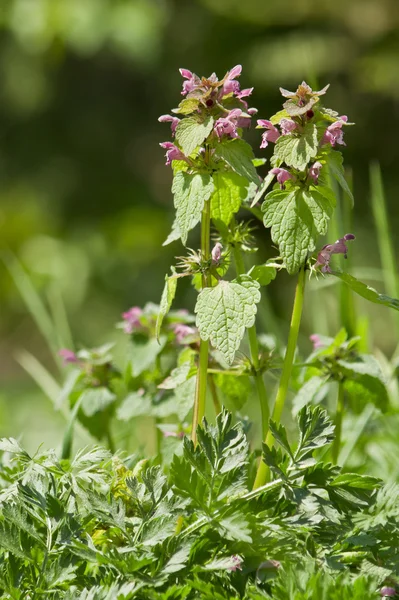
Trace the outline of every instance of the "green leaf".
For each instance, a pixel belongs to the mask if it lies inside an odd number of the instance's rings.
[[[264,214],[264,227],[271,227],[271,236],[274,243],[278,244],[280,253],[289,274],[295,274],[306,260],[307,254],[315,249],[315,243],[314,239],[316,235],[314,220],[311,212],[300,189],[289,190],[273,190],[267,195],[262,207]]]
[[[327,381],[326,377],[321,377],[317,375],[312,377],[307,381],[304,384],[300,389],[293,400],[292,405],[292,409],[293,415],[297,415],[302,408],[308,404],[312,403],[315,397],[323,388],[326,385]]]
[[[184,98],[180,103],[177,109],[172,109],[172,112],[176,114],[181,114],[185,115],[190,114],[198,109],[199,104],[199,100],[196,98]]]
[[[209,199],[214,189],[213,181],[209,174],[188,174],[181,171],[174,176],[172,191],[174,195],[174,203],[176,210],[176,218],[178,226],[180,230],[182,242],[186,245],[188,233],[200,221],[205,202]]]
[[[123,421],[127,421],[134,417],[145,415],[151,412],[151,402],[150,398],[141,394],[137,392],[133,392],[126,397],[118,408],[116,414],[117,419]]]
[[[318,153],[317,126],[313,123],[308,123],[300,134],[292,133],[285,135],[281,135],[277,140],[275,146],[275,156],[290,166],[301,171],[305,169],[308,164]]]
[[[354,198],[351,190],[345,178],[343,163],[343,158],[341,153],[337,151],[331,150],[327,157],[327,162],[331,175],[333,176],[350,199],[353,207],[354,202]]]
[[[338,271],[332,271],[332,274],[340,279],[348,285],[352,291],[369,301],[374,303],[383,305],[399,311],[399,300],[379,293],[374,289],[368,286],[351,275],[347,273]]]
[[[248,180],[253,182],[258,186],[260,182],[259,177],[253,164],[254,155],[251,146],[239,138],[234,140],[224,141],[217,144],[215,148],[215,152],[214,156],[221,159],[234,171]]]
[[[225,539],[235,541],[246,542],[250,544],[252,543],[251,528],[249,523],[242,513],[234,513],[234,514],[226,516],[219,521],[219,525],[222,529],[222,534]]]
[[[364,475],[352,473],[345,473],[336,477],[329,485],[333,487],[345,487],[361,489],[370,490],[374,490],[380,487],[381,481],[375,477]]]
[[[291,190],[272,190],[266,197],[262,207],[264,214],[264,225],[271,228],[271,234],[273,242],[277,243],[288,273],[292,274],[296,273],[306,259],[307,255],[315,249],[315,243],[319,235],[325,235],[329,218],[333,211],[333,196],[328,195],[324,188],[321,193],[314,185],[307,190],[299,188]]]
[[[227,225],[230,223],[232,217],[240,208],[243,201],[247,195],[247,189],[248,183],[247,179],[233,172],[225,172],[223,171],[214,173],[213,178],[215,189],[211,197],[211,217],[220,221]]]
[[[290,115],[287,110],[284,109],[279,111],[278,112],[269,118],[270,122],[274,125],[278,124],[284,118],[290,118]]]
[[[213,346],[218,349],[229,364],[233,362],[235,354],[238,349],[246,328],[250,327],[255,323],[256,305],[260,300],[259,283],[246,275],[244,275],[231,282],[220,281],[216,287],[203,289],[198,297],[195,309],[197,316],[196,322],[202,339],[206,340],[210,339]]]
[[[190,156],[195,149],[202,144],[211,132],[213,127],[214,121],[212,116],[207,116],[203,122],[200,122],[196,117],[188,117],[181,120],[176,127],[175,137],[183,152],[186,156]]]
[[[165,275],[165,285],[162,294],[160,304],[160,308],[157,319],[155,331],[157,341],[159,342],[159,337],[162,324],[164,318],[168,313],[170,309],[172,303],[175,296],[177,285],[177,280],[174,269],[172,268],[173,275],[171,276]]]
[[[132,377],[136,377],[151,367],[160,353],[163,349],[167,340],[166,336],[161,335],[158,340],[154,338],[146,339],[142,339],[138,337],[133,337],[130,342],[128,349],[128,354],[131,370]]]
[[[179,225],[176,218],[175,217],[174,223],[173,221],[171,232],[163,243],[162,245],[164,246],[168,245],[174,241],[175,241],[181,238],[181,234],[180,230]]]
[[[275,279],[276,275],[276,268],[266,263],[262,265],[256,265],[252,267],[248,273],[249,276],[256,281],[262,286],[269,285],[270,282]]]
[[[102,411],[110,405],[115,402],[116,398],[115,394],[105,387],[97,387],[99,388],[87,389],[83,391],[80,397],[80,405],[81,409],[86,416],[90,417],[97,413]]]
[[[293,459],[293,455],[288,440],[285,427],[281,423],[277,423],[270,418],[269,425],[270,431],[275,439],[280,445],[289,455]]]
[[[262,182],[251,203],[251,208],[255,206],[261,199],[268,189],[276,176],[273,173],[269,172]]]
[[[298,422],[300,433],[298,447],[295,452],[295,461],[302,460],[308,457],[317,449],[326,446],[332,442],[335,428],[326,411],[319,407],[313,408],[306,405],[300,412],[298,416]]]

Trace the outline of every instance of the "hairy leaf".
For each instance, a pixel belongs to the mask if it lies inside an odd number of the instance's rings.
[[[395,299],[383,294],[379,294],[375,289],[368,286],[354,277],[354,276],[344,272],[338,271],[332,271],[332,274],[340,279],[350,287],[352,291],[369,301],[377,304],[381,304],[399,311],[399,299]]]
[[[258,186],[260,182],[259,177],[253,164],[254,155],[251,146],[241,139],[232,139],[234,140],[223,141],[217,144],[215,151],[215,157],[221,159],[235,172],[248,180],[253,182]]]
[[[239,209],[248,192],[247,190],[248,180],[234,172],[229,172],[221,171],[214,174],[213,178],[215,189],[211,197],[211,217],[220,221],[228,225],[232,217]]]
[[[327,163],[331,174],[337,181],[343,190],[351,200],[353,206],[354,198],[352,192],[346,180],[343,165],[343,159],[342,155],[339,151],[331,150],[327,157]]]
[[[174,176],[172,191],[174,195],[174,202],[176,210],[176,219],[180,231],[183,244],[186,245],[188,233],[200,221],[205,202],[209,199],[214,189],[213,181],[209,174],[188,174],[181,171]]]
[[[196,117],[188,117],[183,119],[178,123],[175,134],[176,140],[180,146],[183,152],[186,156],[190,156],[195,149],[202,144],[211,132],[213,127],[214,121],[212,116],[207,116],[203,122],[200,122]]]
[[[203,289],[198,297],[195,309],[197,316],[196,322],[202,339],[206,340],[210,339],[213,346],[219,350],[230,365],[234,361],[235,354],[238,349],[246,328],[250,327],[254,324],[256,312],[256,305],[260,300],[259,284],[247,275],[243,275],[232,282],[220,281],[216,287]]]
[[[160,303],[160,307],[157,319],[155,332],[158,343],[159,341],[159,337],[162,324],[164,318],[168,313],[174,299],[177,287],[177,279],[175,273],[171,276],[165,275],[165,285],[162,294]],[[172,267],[172,272],[174,273],[174,269]]]
[[[303,131],[299,136],[294,132],[286,135],[281,135],[277,140],[275,146],[275,156],[290,166],[296,169],[304,170],[309,162],[317,155],[318,149],[317,128],[314,123],[307,123]]]

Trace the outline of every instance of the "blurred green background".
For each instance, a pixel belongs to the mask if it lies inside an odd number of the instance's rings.
[[[395,243],[398,221],[399,161],[399,12],[396,0],[284,0],[100,0],[0,0],[0,251],[3,259],[0,263],[0,435],[22,436],[27,448],[58,443],[63,420],[19,364],[24,348],[41,361],[60,379],[48,348],[5,265],[13,254],[18,257],[57,322],[60,344],[69,341],[68,320],[75,348],[97,345],[123,335],[114,327],[123,309],[160,299],[164,276],[175,255],[183,254],[179,242],[162,249],[173,219],[170,169],[164,166],[163,150],[157,144],[170,138],[169,128],[156,120],[180,102],[181,78],[177,69],[182,66],[204,76],[215,70],[220,77],[237,63],[243,64],[242,87],[255,86],[251,104],[259,109],[259,118],[267,118],[281,106],[280,86],[293,90],[304,78],[317,87],[331,84],[325,103],[357,124],[346,132],[345,162],[351,167],[356,202],[353,229],[358,241],[351,247],[353,270],[383,292],[384,286],[370,201],[369,164],[375,159],[381,163],[391,228]],[[309,350],[307,336],[313,331],[334,335],[339,327],[339,305],[334,288],[311,285],[308,290],[301,345]],[[269,289],[260,312],[260,325],[264,332],[286,333],[294,283],[283,274]],[[358,302],[355,310],[370,317],[369,338],[389,356],[396,346],[397,319],[385,309]],[[195,297],[188,282],[182,284],[176,306],[193,308]],[[260,259],[274,255],[267,232],[259,232]],[[258,148],[261,134],[253,129],[247,137]],[[198,241],[193,233],[188,243],[196,249]]]

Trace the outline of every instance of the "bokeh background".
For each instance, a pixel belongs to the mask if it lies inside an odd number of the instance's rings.
[[[352,226],[358,241],[351,247],[352,269],[383,292],[386,281],[381,267],[370,200],[369,163],[380,161],[392,235],[397,243],[399,179],[399,12],[396,0],[301,0],[88,0],[0,0],[0,435],[21,436],[27,448],[58,443],[64,420],[25,370],[35,370],[34,356],[61,382],[60,365],[55,363],[44,335],[50,324],[34,297],[37,291],[55,325],[56,335],[48,331],[54,346],[92,347],[123,335],[114,327],[124,309],[159,299],[165,274],[175,255],[183,254],[178,242],[162,249],[173,219],[170,169],[164,166],[163,152],[158,143],[169,139],[169,128],[156,120],[180,102],[181,78],[177,69],[182,66],[204,76],[216,71],[220,77],[237,63],[243,64],[242,87],[255,86],[251,104],[259,109],[259,117],[267,118],[281,107],[280,86],[293,90],[304,78],[316,87],[332,84],[325,103],[357,124],[346,132],[344,153],[356,200]],[[333,286],[309,285],[301,343],[306,351],[309,333],[335,334],[339,326],[339,295]],[[259,314],[261,330],[283,336],[287,332],[293,282],[283,274],[267,291]],[[386,310],[356,302],[356,312],[369,317],[365,327],[369,339],[389,357],[396,347],[397,319]],[[175,305],[193,307],[195,297],[188,283],[182,285]],[[258,237],[261,259],[274,255],[267,232],[260,231]],[[260,133],[253,129],[247,139],[259,147]],[[189,244],[196,249],[198,242],[193,233]]]

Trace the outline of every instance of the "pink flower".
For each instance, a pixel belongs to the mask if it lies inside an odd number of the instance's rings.
[[[309,168],[308,175],[315,181],[313,182],[317,185],[318,183],[318,179],[322,165],[319,161],[317,161]]]
[[[242,118],[243,113],[242,113],[241,109],[232,109],[226,117],[217,119],[216,124],[215,122],[214,130],[220,139],[223,135],[227,135],[233,138],[239,137],[236,128],[243,125],[238,123],[246,118]],[[246,120],[250,120],[247,116]]]
[[[286,135],[295,130],[297,126],[296,122],[291,119],[284,118],[279,122],[281,129],[282,135]]]
[[[222,97],[231,93],[236,94],[240,92],[240,83],[234,80],[241,75],[242,69],[242,65],[237,65],[227,73],[225,77],[223,86],[222,91]]]
[[[251,116],[253,116],[258,113],[258,109],[254,108],[249,108],[248,110],[247,108],[247,113]]]
[[[123,320],[125,321],[124,328],[124,333],[131,334],[136,329],[141,327],[140,317],[142,316],[142,309],[138,307],[133,307],[122,314]]]
[[[171,128],[172,134],[174,137],[176,129],[176,128],[180,120],[179,118],[171,116],[172,115],[163,115],[158,118],[159,123],[160,122],[170,122],[171,124]]]
[[[201,80],[197,75],[186,69],[182,68],[179,71],[183,78],[188,80],[183,82],[183,89],[181,93],[182,95],[186,95],[192,91],[201,84]]]
[[[195,335],[198,331],[194,328],[184,324],[179,323],[175,325],[174,324],[173,331],[176,337],[176,342],[179,344],[184,344],[185,340],[188,336]]]
[[[278,182],[279,184],[280,182],[281,189],[284,189],[284,185],[285,183],[288,179],[292,179],[294,178],[286,169],[282,168],[277,168],[277,167],[270,170],[269,173],[275,174]]]
[[[173,437],[182,439],[184,436],[184,432],[177,432],[167,431],[163,431],[163,436],[166,438]]]
[[[313,343],[313,349],[315,350],[320,348],[324,346],[323,342],[321,340],[319,335],[317,334],[313,334],[309,336],[310,341]]]
[[[231,558],[232,562],[233,562],[232,566],[228,567],[228,570],[234,572],[238,570],[242,570],[242,566],[243,560],[240,556],[236,555],[233,555]]]
[[[267,130],[262,135],[262,142],[259,148],[266,148],[269,142],[275,143],[280,136],[280,133],[276,127],[270,121],[266,120],[258,120],[257,122],[258,128],[266,128]]]
[[[328,126],[326,131],[321,141],[321,145],[329,143],[334,147],[337,144],[346,145],[343,140],[343,136],[344,132],[342,130],[342,126],[346,124],[348,117],[344,115],[339,117],[337,121]]]
[[[237,93],[236,92],[236,97],[239,99],[250,96],[252,93],[254,88],[253,87],[251,88],[247,88]]]
[[[386,586],[384,586],[380,591],[380,595],[384,597],[392,597],[396,595],[396,591],[395,588]]]
[[[170,142],[164,142],[159,145],[167,150],[165,157],[166,155],[166,166],[170,165],[173,160],[184,160],[188,162],[187,158],[176,145]]]
[[[345,235],[333,244],[328,244],[324,246],[318,254],[316,262],[313,268],[321,267],[321,273],[331,273],[330,262],[332,254],[344,254],[344,258],[347,258],[347,254],[348,250],[347,246],[345,242],[350,241],[355,239],[354,235],[349,233]]]
[[[219,242],[217,242],[211,252],[212,262],[218,265],[221,259],[221,252],[223,248],[222,244]]]
[[[64,366],[70,363],[78,363],[79,361],[78,357],[77,356],[72,350],[66,349],[60,349],[58,353],[61,358],[63,359],[64,365]]]

